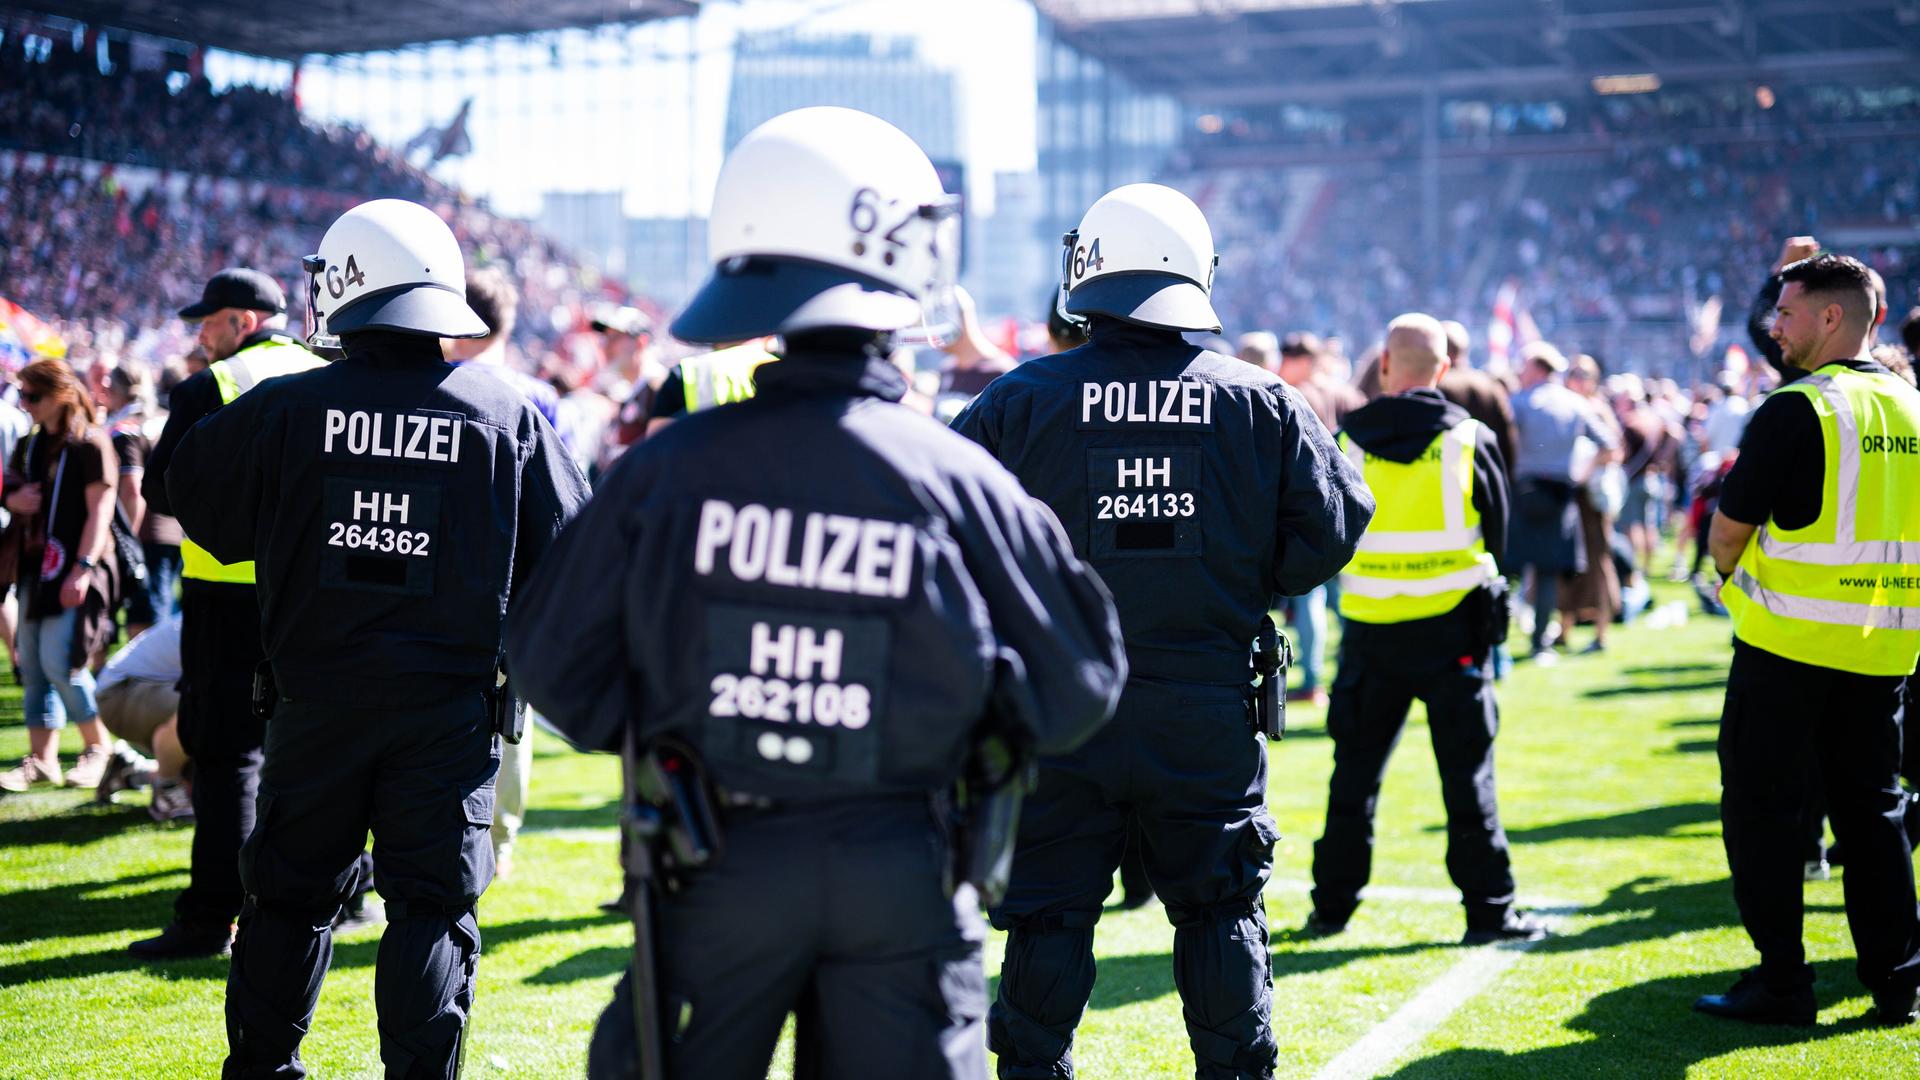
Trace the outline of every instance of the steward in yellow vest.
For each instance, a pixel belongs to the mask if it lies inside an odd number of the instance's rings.
[[[1802,821],[1816,814],[1823,795],[1836,840],[1847,848],[1846,908],[1861,980],[1874,996],[1879,1024],[1911,1024],[1920,1008],[1920,926],[1909,842],[1901,823],[1908,800],[1897,779],[1902,741],[1902,685],[1920,657],[1920,393],[1869,358],[1877,305],[1869,270],[1855,259],[1826,253],[1784,267],[1771,331],[1786,370],[1806,374],[1771,393],[1751,415],[1736,462],[1725,480],[1709,539],[1735,638],[1720,729],[1723,828],[1735,899],[1761,961],[1726,992],[1697,999],[1699,1012],[1754,1022],[1811,1024],[1818,1010],[1802,943]]]
[[[244,896],[238,868],[240,844],[253,830],[264,727],[252,708],[254,672],[264,659],[260,616],[251,563],[223,565],[189,539],[182,540],[180,740],[196,764],[192,796],[196,822],[188,886],[176,900],[173,922],[157,937],[134,942],[129,950],[143,959],[225,954]],[[141,489],[152,512],[176,516],[164,478],[183,438],[197,423],[267,379],[322,363],[285,332],[286,297],[269,275],[244,267],[220,271],[206,284],[201,301],[179,311],[182,318],[197,327],[199,345],[211,366],[181,382],[170,395],[168,420],[149,457]]]
[[[1326,728],[1336,747],[1324,835],[1313,848],[1314,908],[1305,933],[1321,937],[1344,930],[1370,877],[1375,807],[1386,765],[1414,699],[1426,705],[1449,823],[1448,872],[1464,898],[1467,943],[1537,939],[1547,932],[1537,918],[1516,908],[1507,841],[1498,817],[1492,748],[1499,717],[1491,680],[1490,651],[1504,635],[1505,592],[1497,564],[1505,548],[1509,496],[1506,468],[1493,433],[1440,394],[1436,384],[1449,365],[1441,324],[1427,315],[1409,314],[1391,323],[1380,369],[1385,396],[1349,414],[1337,442],[1362,473],[1376,501],[1376,514],[1340,580],[1343,635]]]
[[[653,399],[647,427],[649,435],[671,421],[699,412],[753,397],[755,392],[754,374],[761,365],[778,359],[766,349],[772,339],[760,338],[689,357],[673,368]]]

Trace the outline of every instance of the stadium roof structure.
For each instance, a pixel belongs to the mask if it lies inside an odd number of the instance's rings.
[[[517,34],[614,23],[632,23],[697,13],[701,0],[319,0],[261,5],[250,0],[60,0],[56,9],[31,3],[17,6],[70,19],[254,55],[291,60],[306,55],[383,51],[431,42]]]
[[[1652,75],[1669,82],[1809,76],[1911,74],[1920,62],[1920,0],[1032,0],[1063,42],[1104,61],[1142,88],[1163,91],[1193,103],[1227,107],[1497,90],[1507,94],[1560,89],[1610,76]]]

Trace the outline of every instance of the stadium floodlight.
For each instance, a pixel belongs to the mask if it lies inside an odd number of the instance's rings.
[[[1603,95],[1616,95],[1650,93],[1661,89],[1662,81],[1658,75],[1649,73],[1596,76],[1591,80],[1592,90]]]

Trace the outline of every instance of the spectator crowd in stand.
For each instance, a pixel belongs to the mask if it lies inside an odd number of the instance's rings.
[[[1737,314],[1749,298],[1754,266],[1764,266],[1786,234],[1844,228],[1886,238],[1846,248],[1883,275],[1893,295],[1911,297],[1920,281],[1920,245],[1909,240],[1920,217],[1920,94],[1844,94],[1816,89],[1782,93],[1772,110],[1719,95],[1659,95],[1660,105],[1619,98],[1596,105],[1503,103],[1490,106],[1481,131],[1456,114],[1441,143],[1439,250],[1428,250],[1423,240],[1421,180],[1411,160],[1419,142],[1376,138],[1363,104],[1338,145],[1378,155],[1318,166],[1295,155],[1280,166],[1321,169],[1319,187],[1284,183],[1285,171],[1262,167],[1203,168],[1204,153],[1190,153],[1172,184],[1192,192],[1210,214],[1262,242],[1223,243],[1217,308],[1237,328],[1297,326],[1365,345],[1401,310],[1430,310],[1482,327],[1502,286],[1514,285],[1517,304],[1547,338],[1598,351],[1615,341],[1658,342],[1639,355],[1605,357],[1624,369],[1678,375],[1690,361],[1687,340],[1710,297]],[[1478,143],[1472,156],[1458,153],[1474,136],[1530,135],[1534,151],[1557,146],[1561,153],[1500,154],[1501,143]],[[1270,142],[1277,152],[1296,143],[1283,131]],[[1301,145],[1322,145],[1327,132],[1320,131]],[[1299,231],[1281,234],[1290,213]]]
[[[33,54],[14,41],[0,55],[0,295],[53,324],[84,366],[98,356],[156,371],[188,353],[192,335],[172,314],[195,297],[207,276],[221,266],[255,266],[278,277],[291,299],[296,328],[306,305],[298,259],[311,252],[323,227],[352,205],[370,198],[403,197],[426,203],[448,220],[474,267],[494,266],[510,276],[522,294],[514,358],[527,371],[556,379],[564,393],[601,378],[589,322],[603,308],[635,302],[621,284],[580,261],[525,222],[497,216],[358,131],[304,120],[291,95],[241,85],[217,92],[205,79],[128,67],[103,75],[92,54],[60,47]],[[619,390],[632,374],[608,380]]]

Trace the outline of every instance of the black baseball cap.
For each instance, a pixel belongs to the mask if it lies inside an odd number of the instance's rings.
[[[199,302],[180,309],[179,316],[187,320],[200,320],[221,309],[232,308],[260,311],[276,315],[286,312],[286,299],[283,291],[270,275],[248,268],[228,268],[220,271],[208,281]]]

